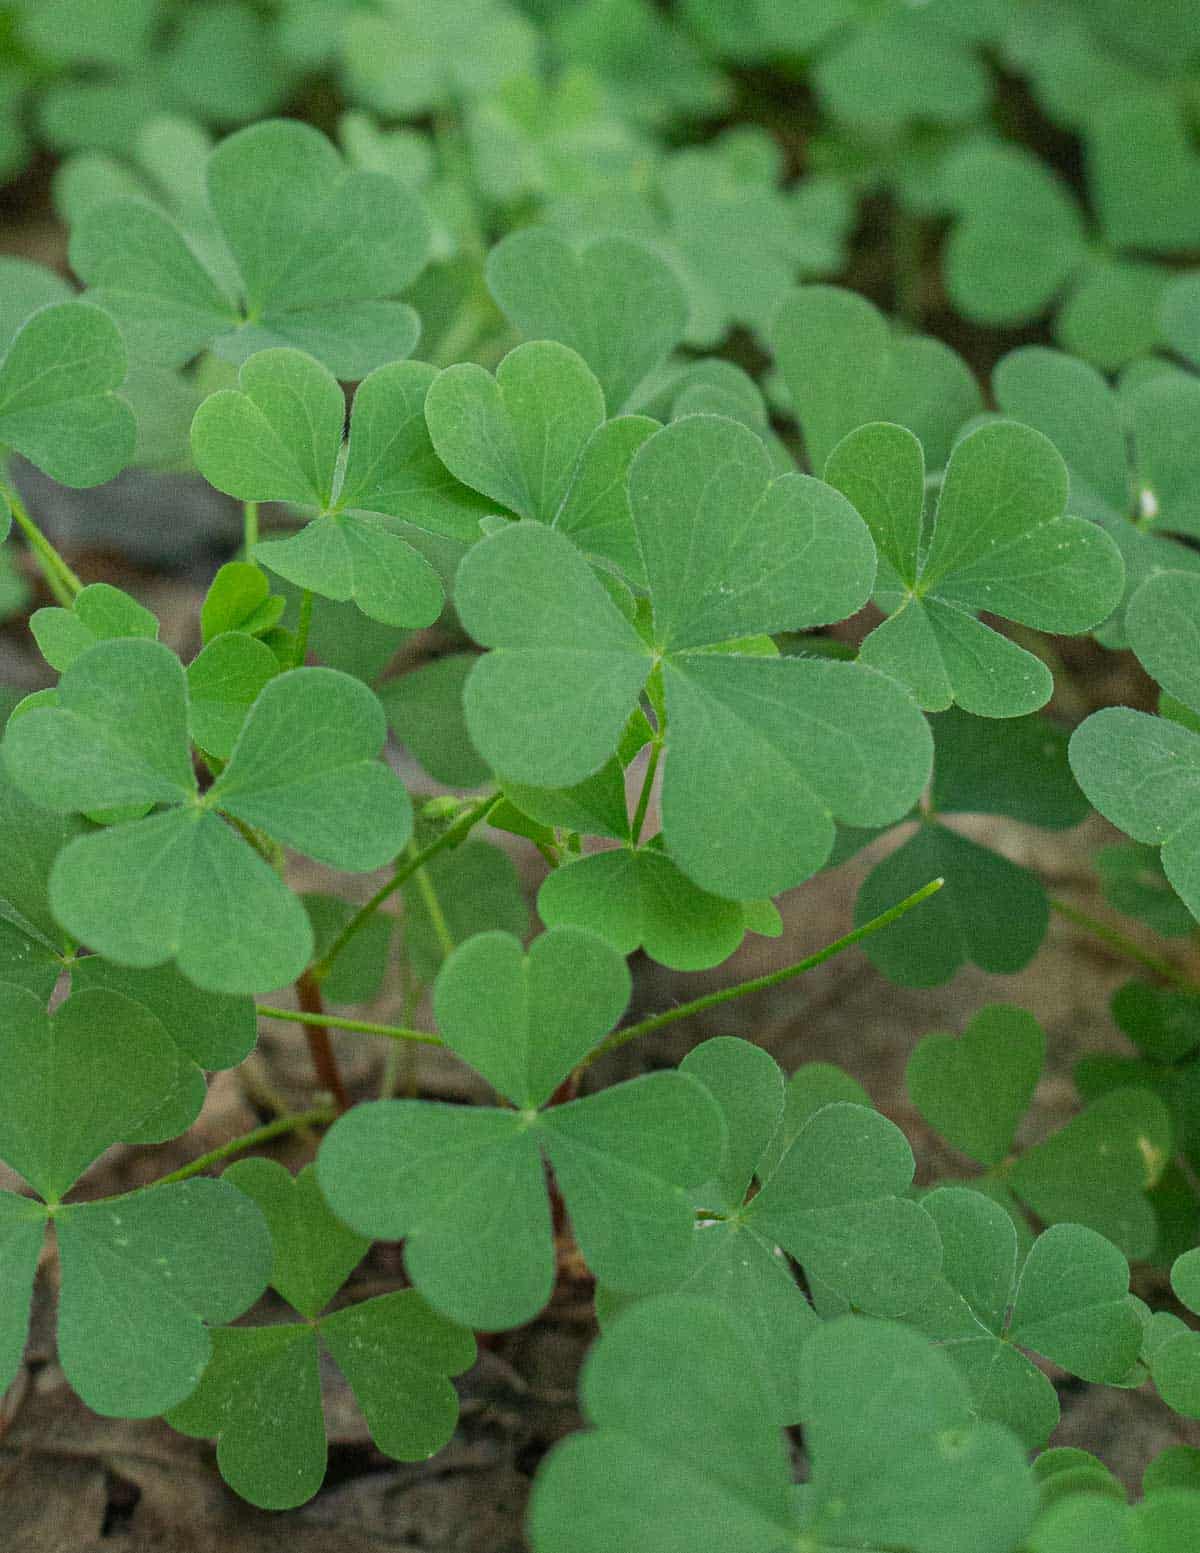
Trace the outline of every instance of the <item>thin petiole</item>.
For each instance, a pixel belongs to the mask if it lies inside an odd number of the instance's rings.
[[[313,1126],[331,1123],[336,1117],[335,1109],[327,1106],[303,1113],[283,1116],[212,1150],[153,1183],[157,1186],[176,1183],[198,1175],[231,1156],[244,1152],[281,1135]]]
[[[70,608],[74,598],[83,590],[83,583],[47,538],[29,513],[16,490],[6,482],[0,482],[0,491],[8,502],[14,520],[21,530],[34,553],[51,591],[60,605]]]
[[[649,759],[631,828],[631,834],[635,848],[640,844],[642,830],[645,822],[654,783],[663,748],[662,736],[654,738]]]
[[[1078,909],[1066,901],[1051,897],[1050,907],[1061,916],[1086,930],[1126,957],[1140,964],[1181,989],[1200,996],[1200,987],[1168,961],[1146,950],[1118,930]]]
[[[584,1066],[634,1039],[651,1033],[672,1023],[708,1009],[783,983],[816,967],[896,921],[941,889],[945,882],[943,878],[937,878],[880,915],[812,955],[780,970],[701,997],[613,1032],[584,1062]]]
[[[317,982],[327,976],[333,963],[344,948],[381,906],[433,857],[458,843],[501,802],[501,795],[492,794],[482,799],[468,810],[434,841],[414,856],[407,856],[397,867],[391,879],[377,891],[349,920],[322,957],[310,970]]]
[[[292,1010],[266,1005],[256,1005],[256,1015],[294,1023],[314,1025],[384,1037],[393,1040],[414,1042],[434,1046],[444,1046],[445,1042],[438,1036],[429,1032],[322,1013],[318,1014],[306,1011]]]

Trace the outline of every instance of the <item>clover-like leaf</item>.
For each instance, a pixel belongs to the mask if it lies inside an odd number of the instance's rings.
[[[1033,1096],[1045,1057],[1045,1036],[1038,1022],[1026,1011],[1000,1003],[983,1008],[972,1019],[960,1040],[946,1034],[932,1034],[923,1038],[911,1054],[905,1075],[910,1096],[926,1121],[959,1150],[985,1165],[1000,1165],[1012,1148],[1016,1129]]]
[[[1200,736],[1180,723],[1118,706],[1091,715],[1073,734],[1070,747],[1071,766],[1086,795],[1107,819],[1138,841],[1161,847],[1162,866],[1169,880],[1194,916],[1200,916]],[[1184,573],[1165,572],[1143,584],[1128,607],[1127,620],[1131,643],[1144,665],[1171,695],[1193,711],[1200,707],[1200,674],[1194,654],[1200,639],[1200,579]]]
[[[1077,1225],[1056,1225],[1040,1236],[1020,1265],[1016,1231],[1008,1212],[976,1191],[943,1187],[923,1199],[922,1205],[937,1225],[946,1255],[941,1274],[924,1303],[905,1318],[942,1345],[966,1377],[977,1414],[1007,1424],[1031,1449],[1042,1446],[1057,1423],[1060,1409],[1052,1386],[1019,1348],[1030,1348],[1086,1379],[1120,1383],[1137,1360],[1142,1327],[1128,1294],[1129,1268],[1119,1251],[1096,1233]]]
[[[158,620],[127,594],[109,584],[100,583],[87,586],[76,596],[70,608],[41,608],[30,617],[30,628],[42,654],[51,667],[62,672],[85,650],[100,641],[125,637],[158,638]]]
[[[645,244],[617,236],[593,240],[577,250],[551,229],[532,227],[511,233],[487,256],[486,275],[490,292],[511,321],[530,339],[553,339],[576,351],[589,366],[602,387],[610,416],[621,413],[636,399],[639,387],[666,359],[682,340],[687,322],[687,298],[669,265]]]
[[[187,668],[189,717],[192,741],[200,748],[221,760],[229,759],[251,706],[269,681],[280,671],[279,659],[264,642],[242,632],[231,631],[212,638]]]
[[[610,1027],[628,995],[627,973],[619,954],[577,930],[557,929],[542,936],[524,961],[518,943],[501,934],[480,934],[450,956],[435,989],[435,1006],[445,1040],[523,1109],[460,1108],[417,1101],[389,1101],[358,1107],[334,1125],[321,1147],[317,1168],[322,1190],[339,1218],[366,1235],[406,1239],[405,1262],[415,1286],[435,1308],[466,1324],[494,1329],[526,1322],[548,1299],[554,1278],[554,1252],[541,1156],[543,1149],[554,1170],[581,1249],[598,1276],[621,1292],[660,1286],[686,1265],[691,1245],[693,1214],[686,1188],[710,1177],[720,1160],[721,1114],[700,1082],[682,1074],[658,1073],[540,1112],[536,1108]]]
[[[1102,1233],[1130,1258],[1145,1258],[1153,1251],[1156,1235],[1155,1215],[1145,1193],[1157,1183],[1173,1151],[1171,1118],[1163,1102],[1147,1089],[1122,1088],[1103,1095],[1054,1134],[1018,1156],[1007,1177],[1009,1186],[1040,1218],[1050,1223],[1074,1222]]]
[[[835,446],[852,431],[870,422],[887,421],[907,427],[922,443],[932,468],[945,465],[961,426],[982,409],[982,398],[973,373],[945,343],[925,336],[897,336],[882,313],[863,297],[845,289],[814,285],[793,290],[780,308],[771,334],[773,350],[803,432],[810,468],[819,476]]]
[[[903,813],[929,776],[929,733],[913,704],[886,679],[853,665],[707,651],[724,642],[836,620],[858,607],[871,583],[872,553],[854,511],[821,483],[796,474],[772,481],[769,455],[751,430],[717,417],[695,415],[653,434],[636,455],[630,473],[630,501],[645,560],[653,613],[652,646],[629,622],[579,554],[560,536],[536,524],[517,525],[481,541],[462,562],[455,599],[466,628],[491,651],[473,669],[464,692],[468,729],[476,746],[502,778],[544,786],[571,787],[599,769],[614,751],[657,657],[661,660],[667,720],[663,823],[667,851],[695,883],[714,894],[741,900],[777,893],[816,871],[833,845],[833,816],[851,823],[882,823]],[[746,805],[747,782],[772,796],[770,812]],[[888,751],[886,771],[870,751]]]
[[[234,260],[239,295],[230,294],[224,275],[193,250],[183,229],[155,205],[132,199],[111,200],[85,213],[72,234],[71,263],[93,299],[118,321],[136,356],[176,366],[208,347],[235,362],[267,347],[286,345],[309,351],[340,377],[359,380],[380,365],[407,356],[416,342],[419,324],[411,308],[396,299],[423,267],[429,244],[429,225],[419,200],[398,180],[385,174],[348,171],[334,147],[317,130],[296,121],[261,122],[226,138],[210,155],[206,168],[207,200],[218,231]]]
[[[535,1553],[606,1553],[617,1546],[629,1553],[657,1553],[667,1547],[700,1549],[710,1545],[715,1526],[728,1553],[773,1553],[796,1537],[791,1476],[781,1436],[773,1419],[770,1389],[750,1339],[734,1317],[706,1299],[669,1294],[641,1302],[615,1319],[588,1356],[581,1381],[583,1407],[591,1428],[558,1444],[538,1471],[528,1526]],[[577,1514],[581,1494],[596,1510],[585,1518]],[[693,1363],[698,1351],[707,1357],[703,1366]]]
[[[271,594],[268,579],[260,567],[244,561],[226,562],[216,573],[205,597],[200,616],[202,640],[205,645],[216,636],[231,631],[239,631],[257,637],[269,632],[280,622],[286,602],[281,596]]]
[[[861,510],[887,567],[877,595],[892,614],[863,643],[861,659],[898,676],[927,708],[937,711],[954,703],[981,716],[1010,717],[1035,710],[1049,699],[1053,683],[1047,669],[1033,655],[981,624],[977,611],[984,610],[1044,630],[1078,632],[1100,623],[1120,600],[1124,570],[1115,544],[1091,522],[1063,515],[1068,493],[1068,469],[1049,441],[1031,428],[1003,422],[981,427],[957,444],[945,474],[927,550],[923,548],[924,462],[920,442],[902,427],[878,423],[849,434],[830,456],[825,476]]]
[[[189,755],[187,682],[178,660],[158,642],[122,640],[97,644],[74,661],[61,678],[55,705],[31,709],[8,728],[3,751],[13,779],[48,805],[68,813],[151,803],[168,805],[162,812],[78,838],[57,855],[49,886],[54,914],[76,938],[118,964],[149,968],[172,958],[196,985],[219,992],[265,991],[297,976],[310,957],[313,936],[303,909],[269,866],[216,815],[218,809],[337,867],[369,870],[397,854],[411,830],[411,807],[402,786],[375,757],[386,735],[383,711],[367,687],[331,669],[299,669],[273,679],[255,701],[220,780],[200,800]]]
[[[100,308],[85,302],[71,301],[42,306],[14,333],[0,362],[0,444],[17,450],[56,481],[69,486],[92,487],[113,478],[133,457],[136,426],[132,411],[116,392],[125,380],[127,365],[125,346],[119,330]]]

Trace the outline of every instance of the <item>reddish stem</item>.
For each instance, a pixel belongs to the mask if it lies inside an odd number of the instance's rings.
[[[350,1100],[345,1087],[327,1029],[317,1024],[304,1024],[304,1029],[315,1073],[322,1088],[329,1092],[340,1115],[350,1108]],[[299,1004],[302,1012],[322,1016],[325,1012],[320,985],[308,970],[296,982]]]

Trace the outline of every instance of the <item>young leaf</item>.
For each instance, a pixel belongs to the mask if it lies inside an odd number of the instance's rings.
[[[1003,422],[981,427],[957,444],[946,471],[927,551],[921,545],[925,463],[919,442],[903,428],[874,423],[848,435],[829,458],[825,476],[859,507],[891,572],[879,594],[894,613],[863,642],[861,660],[897,675],[927,708],[939,711],[954,702],[982,716],[1009,717],[1035,710],[1048,699],[1053,685],[1047,668],[1022,648],[984,627],[976,613],[985,610],[1042,630],[1078,632],[1100,623],[1118,603],[1123,585],[1123,566],[1115,544],[1092,523],[1064,515],[1068,489],[1067,468],[1049,441],[1030,428]]]
[[[687,299],[670,266],[645,244],[616,236],[594,240],[577,249],[550,229],[530,227],[511,233],[489,253],[486,265],[487,285],[500,307],[527,338],[556,340],[580,354],[602,387],[610,416],[628,409],[641,384],[667,359],[683,337],[687,322]]]
[[[205,1323],[229,1322],[252,1305],[265,1286],[270,1267],[270,1237],[256,1205],[221,1181],[196,1179],[136,1192],[122,1198],[62,1206],[54,1217],[63,1274],[58,1323],[59,1357],[69,1382],[91,1409],[111,1417],[150,1417],[169,1409],[194,1390],[212,1351]]]
[[[792,291],[778,312],[771,338],[776,360],[802,429],[810,468],[819,475],[838,442],[861,425],[884,420],[905,426],[923,444],[931,467],[940,468],[947,462],[959,429],[984,407],[976,378],[963,361],[941,341],[921,336],[897,337],[880,311],[859,294],[838,288],[812,285]]]
[[[13,448],[59,483],[76,487],[91,487],[112,479],[131,461],[137,431],[133,413],[116,392],[125,380],[127,365],[125,346],[117,326],[97,307],[78,300],[41,307],[15,332],[0,363],[0,444]]]
[[[267,577],[259,567],[245,561],[232,561],[219,568],[206,594],[200,615],[202,640],[205,645],[216,636],[231,631],[240,631],[258,637],[273,629],[284,613],[285,599],[271,594]]]
[[[537,525],[519,525],[481,541],[460,567],[455,600],[467,630],[492,650],[473,670],[466,686],[467,723],[473,742],[503,778],[568,788],[598,769],[613,752],[657,655],[662,659],[669,733],[663,793],[664,837],[672,857],[698,886],[727,898],[748,899],[777,893],[817,870],[833,843],[833,816],[856,824],[898,817],[929,777],[928,731],[911,702],[882,677],[850,665],[705,651],[733,639],[836,620],[860,605],[873,575],[871,548],[853,510],[818,482],[795,474],[772,482],[770,460],[758,438],[743,425],[698,415],[666,427],[643,444],[632,465],[629,496],[646,563],[653,613],[652,648],[626,619],[577,552],[559,536]],[[771,814],[745,808],[746,781],[774,794]],[[887,778],[867,750],[887,745]]]
[[[946,1034],[928,1034],[914,1049],[905,1074],[910,1096],[925,1120],[956,1148],[984,1165],[999,1165],[1012,1149],[1016,1129],[1032,1098],[1045,1056],[1045,1035],[1031,1015],[1015,1007],[996,1004],[983,1009],[974,1016],[960,1040]]]
[[[395,299],[424,266],[429,240],[428,222],[418,198],[386,174],[347,171],[335,148],[316,129],[295,121],[274,120],[256,124],[225,139],[210,155],[205,172],[208,200],[218,231],[234,257],[241,300],[234,302],[221,277],[193,252],[182,229],[154,205],[127,199],[111,201],[85,214],[72,233],[71,264],[96,302],[117,320],[135,355],[169,366],[179,365],[208,347],[235,363],[266,347],[292,346],[312,353],[341,378],[357,380],[384,363],[407,356],[416,342],[419,324],[411,308]]]
[[[584,1410],[592,1429],[557,1444],[538,1472],[530,1514],[530,1542],[537,1553],[654,1553],[710,1546],[715,1526],[728,1553],[772,1553],[796,1538],[792,1483],[782,1438],[772,1419],[771,1395],[751,1344],[736,1320],[704,1298],[670,1295],[641,1302],[609,1327],[586,1361],[581,1384]],[[578,1515],[581,1497],[593,1508],[585,1518]]]

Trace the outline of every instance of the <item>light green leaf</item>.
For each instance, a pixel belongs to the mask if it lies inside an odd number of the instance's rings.
[[[1041,1072],[1045,1051],[1045,1035],[1032,1015],[1012,1006],[995,1004],[976,1013],[960,1040],[946,1034],[928,1034],[915,1048],[907,1066],[906,1082],[911,1098],[926,1121],[959,1150],[985,1165],[999,1165],[1010,1152],[1018,1123],[1028,1107]]]
[[[253,637],[238,631],[230,631],[211,638],[187,669],[188,697],[191,736],[197,746],[219,759],[229,758],[250,708],[263,688],[278,673],[279,661],[267,645]]]
[[[1054,1224],[1035,1241],[1022,1269],[1009,1322],[1010,1339],[1039,1353],[1087,1381],[1121,1383],[1136,1361],[1141,1341],[1141,1323],[1128,1295],[1129,1266],[1119,1251],[1098,1233],[1076,1224]]]
[[[617,1022],[630,998],[630,977],[621,955],[590,932],[554,927],[534,940],[527,957],[514,937],[496,932],[478,934],[456,949],[439,973],[434,993],[434,1009],[439,1029],[448,1044],[519,1108],[532,1109],[544,1104],[557,1085]]]
[[[605,419],[604,392],[578,353],[553,341],[536,341],[516,348],[498,365],[495,378],[478,366],[467,362],[445,369],[429,388],[425,404],[426,422],[438,457],[460,481],[520,517],[552,523],[561,506],[585,443]]]
[[[6,1097],[0,1116],[0,1155],[47,1201],[56,1204],[106,1147],[138,1129],[174,1083],[179,1054],[151,1010],[107,989],[84,990],[67,999],[51,1017],[33,994],[10,986],[6,989],[5,1039],[0,1045],[0,1093]]]
[[[277,625],[283,613],[285,602],[279,595],[271,595],[268,579],[259,567],[244,561],[232,561],[219,568],[210,585],[201,609],[202,640],[205,645],[216,636],[229,631],[241,631],[254,636],[262,635]]]
[[[548,228],[529,227],[509,234],[487,257],[486,276],[490,291],[507,316],[527,338],[556,340],[577,352],[593,371],[603,390],[610,415],[629,406],[642,382],[668,357],[682,339],[687,321],[687,298],[669,265],[646,245],[619,236],[597,239],[577,249]]]
[[[1120,601],[1124,578],[1121,557],[1113,541],[1092,523],[1064,515],[1069,472],[1051,443],[1034,429],[1003,421],[982,426],[958,443],[947,466],[927,550],[920,547],[925,488],[919,447],[909,433],[882,423],[863,427],[845,438],[828,460],[825,476],[857,503],[874,537],[906,585],[880,596],[895,613],[863,643],[862,660],[901,676],[930,710],[941,710],[952,701],[982,716],[1009,717],[1033,711],[1050,697],[1052,679],[1042,663],[1008,640],[988,632],[975,616],[982,609],[1042,630],[1078,632],[1100,623]]]
[[[256,1205],[221,1181],[198,1179],[140,1191],[118,1199],[63,1206],[54,1218],[63,1273],[58,1325],[59,1357],[71,1385],[90,1408],[109,1417],[149,1417],[165,1411],[192,1393],[208,1360],[212,1346],[203,1322],[229,1322],[250,1306],[266,1286],[271,1254],[267,1228]]]
[[[82,652],[99,641],[127,637],[156,639],[159,629],[157,619],[128,595],[111,585],[100,583],[87,586],[77,595],[71,608],[45,608],[37,610],[30,618],[30,628],[46,661],[59,672],[64,671]]]
[[[697,1195],[701,1206],[709,1206],[725,1213],[737,1211],[742,1205],[763,1155],[782,1119],[784,1107],[784,1077],[774,1059],[760,1047],[729,1037],[716,1037],[694,1048],[680,1065],[680,1070],[700,1080],[720,1106],[726,1122],[726,1146],[719,1174]],[[711,1190],[717,1194],[711,1200],[705,1195]]]
[[[380,524],[347,514],[319,518],[289,539],[259,543],[254,548],[254,559],[295,585],[340,602],[352,599],[364,614],[387,625],[422,627],[434,623],[444,603],[441,585],[436,572],[412,546]]]

